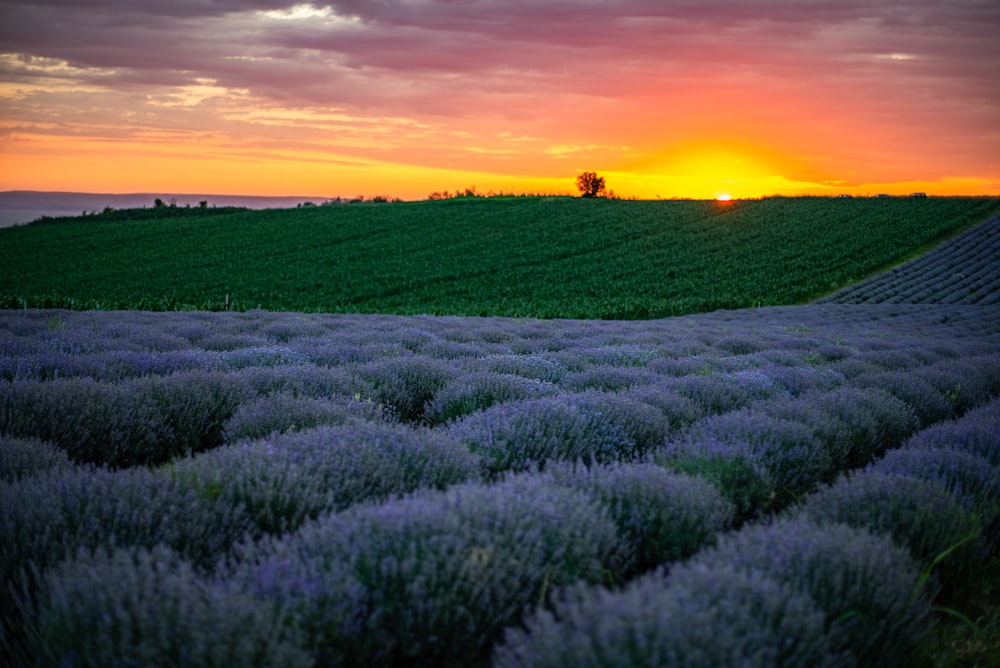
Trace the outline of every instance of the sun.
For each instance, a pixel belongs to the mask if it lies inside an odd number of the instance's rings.
[[[720,194],[716,197],[717,201],[723,202],[727,202],[731,200],[731,196],[730,195],[726,193],[721,193],[723,194]]]

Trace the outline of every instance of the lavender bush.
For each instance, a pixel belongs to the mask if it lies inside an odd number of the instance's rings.
[[[632,387],[650,384],[656,381],[657,375],[644,369],[627,366],[599,365],[592,365],[581,370],[565,374],[560,381],[560,386],[569,391],[580,392],[590,390],[610,392],[619,392]]]
[[[424,416],[427,422],[432,425],[442,424],[500,403],[514,400],[535,398],[556,395],[559,390],[554,384],[511,374],[475,372],[461,375],[438,392],[424,407]]]
[[[679,394],[692,400],[701,410],[704,415],[718,414],[744,407],[749,404],[753,397],[751,391],[718,375],[691,375],[678,378],[672,382],[672,389]]]
[[[210,580],[195,573],[191,565],[166,548],[82,552],[44,574],[38,607],[29,624],[27,653],[37,665],[84,666],[219,666],[313,666],[313,659],[298,643],[293,628],[282,623],[283,612],[271,601],[254,598],[221,581]]]
[[[456,372],[445,363],[428,358],[412,357],[403,357],[372,363],[359,369],[360,377],[370,384],[375,392],[372,399],[393,409],[400,420],[411,422],[418,422],[424,419],[425,405],[443,388],[455,378]]]
[[[945,360],[914,370],[913,375],[935,388],[951,405],[956,416],[960,416],[977,405],[987,397],[1000,395],[1000,359],[995,355],[974,355]]]
[[[73,464],[64,451],[50,444],[37,439],[9,437],[0,435],[0,480],[9,482],[13,482],[45,471],[64,471],[72,468]]]
[[[941,392],[915,374],[900,372],[883,372],[875,374],[864,374],[852,380],[852,385],[864,388],[875,388],[884,390],[909,404],[914,410],[922,426],[927,425],[953,417],[953,407]]]
[[[684,440],[667,444],[658,454],[658,460],[671,468],[703,476],[718,486],[736,506],[740,519],[748,519],[760,512],[780,508],[813,490],[831,472],[833,463],[827,451],[815,437],[812,430],[800,423],[743,410],[709,417],[692,425]]]
[[[0,384],[0,431],[16,436],[40,438],[59,446],[75,461],[118,467],[161,463],[175,457],[214,447],[221,443],[224,425],[244,395],[242,389],[219,375],[195,373],[137,379],[119,384],[103,383],[84,378],[40,382],[28,381]]]
[[[721,536],[717,545],[697,555],[694,561],[712,567],[730,567],[745,573],[759,573],[783,583],[795,591],[805,592],[825,612],[824,633],[833,651],[842,651],[851,655],[858,665],[873,666],[906,665],[925,632],[930,606],[926,592],[916,591],[920,571],[907,550],[898,547],[888,538],[836,523],[821,525],[802,518],[749,527]]]
[[[230,444],[239,440],[264,438],[274,433],[297,431],[323,425],[334,425],[341,424],[354,417],[366,417],[377,421],[384,417],[384,411],[375,403],[342,399],[316,399],[306,396],[297,396],[285,393],[278,393],[273,395],[250,400],[241,404],[223,426],[223,439]]]
[[[293,622],[305,630],[306,645],[323,665],[387,666],[392,665],[467,665],[485,653],[505,626],[516,623],[526,607],[544,597],[549,588],[563,586],[581,579],[596,582],[617,541],[615,527],[600,504],[583,493],[563,487],[542,476],[523,476],[493,485],[462,485],[443,492],[422,493],[374,506],[360,506],[303,527],[298,533],[258,549],[263,555],[247,562],[237,576],[251,592],[293,609]]]
[[[811,397],[810,403],[825,416],[840,423],[846,429],[841,435],[834,431],[835,436],[827,433],[828,437],[837,438],[841,446],[846,446],[846,468],[856,468],[864,466],[877,456],[889,449],[897,446],[918,429],[918,422],[913,410],[908,404],[881,390],[842,387],[833,391]],[[828,448],[835,457],[840,456],[835,452],[836,445]]]
[[[151,547],[163,541],[204,569],[209,570],[251,526],[242,508],[231,508],[200,502],[184,488],[145,469],[114,471],[81,467],[68,470],[48,471],[10,483],[0,483],[0,518],[0,563],[5,582],[10,582],[29,561],[40,567],[57,561],[83,547],[91,549],[104,545],[131,545]]]
[[[868,470],[847,476],[809,497],[801,508],[801,512],[819,522],[839,522],[891,537],[896,543],[909,549],[922,567],[934,566],[934,572],[949,597],[961,589],[970,576],[979,572],[985,550],[982,539],[982,526],[975,516],[961,505],[942,483],[908,476]],[[939,564],[934,562],[938,557],[943,557]]]
[[[1000,466],[1000,400],[995,399],[968,412],[957,420],[939,423],[921,431],[910,438],[907,442],[907,447],[937,447],[954,448],[983,457],[994,466]]]
[[[627,401],[649,405],[658,411],[664,420],[667,434],[677,433],[682,431],[693,422],[704,416],[704,412],[692,400],[673,391],[669,386],[665,387],[659,384],[655,384],[626,390],[618,395]]]
[[[769,368],[761,372],[770,378],[777,385],[790,395],[797,397],[807,393],[833,390],[846,382],[846,376],[831,369],[800,365],[798,366],[778,366]],[[777,396],[778,392],[773,392],[773,396]]]
[[[449,426],[448,431],[452,437],[464,443],[482,459],[485,473],[491,476],[507,471],[523,471],[534,465],[542,465],[549,460],[605,462],[631,459],[637,452],[636,444],[626,431],[596,410],[577,407],[561,398],[538,399],[507,402],[468,416]]]
[[[608,392],[588,391],[564,395],[567,402],[589,415],[594,415],[609,422],[618,427],[635,443],[637,453],[641,454],[661,446],[670,430],[670,424],[656,408],[639,402],[631,401],[628,397]]]
[[[25,607],[36,593],[39,573],[81,549],[94,550],[101,547],[134,546],[151,548],[161,544],[169,545],[204,571],[209,571],[228,554],[230,549],[252,526],[242,508],[230,508],[211,503],[201,503],[180,487],[143,469],[133,469],[115,472],[81,467],[67,470],[50,470],[9,483],[0,483],[0,579],[4,584],[4,595],[0,597],[0,652],[17,651],[23,635]]]
[[[509,354],[495,354],[476,361],[476,368],[493,374],[510,374],[547,382],[558,383],[569,369],[565,363],[550,355],[538,354],[525,355]]]
[[[434,431],[398,425],[387,425],[353,420],[336,427],[321,427],[296,433],[272,436],[264,440],[223,447],[190,459],[176,461],[167,469],[171,477],[195,492],[198,498],[236,509],[245,508],[259,533],[280,535],[295,530],[308,520],[365,501],[378,501],[424,488],[440,489],[478,477],[480,461],[463,446]]]
[[[735,665],[751,667],[794,666],[843,666],[845,657],[829,647],[824,631],[824,616],[808,596],[755,572],[745,572],[724,566],[710,567],[701,564],[677,567],[667,579],[659,571],[637,579],[617,592],[598,587],[572,587],[558,594],[551,610],[543,607],[528,619],[524,628],[509,628],[493,657],[494,668],[561,668],[568,666],[595,668],[681,666],[687,668],[710,668]]]
[[[796,420],[780,418],[744,409],[706,418],[692,425],[688,433],[691,442],[706,440],[733,443],[747,443],[768,468],[770,475],[785,493],[798,496],[814,489],[818,482],[831,471],[833,464],[825,449],[808,426]]]
[[[1000,516],[1000,467],[994,466],[986,459],[977,455],[952,448],[905,447],[887,453],[885,457],[871,465],[868,469],[884,473],[906,475],[924,480],[940,482],[953,494],[960,503],[974,513],[986,524],[993,522]]]
[[[846,468],[852,455],[851,430],[844,420],[819,406],[816,393],[808,395],[780,400],[754,402],[747,410],[752,413],[760,413],[776,419],[800,424],[807,428],[817,443],[821,445],[829,459],[830,467],[823,481],[830,482],[833,476]]]
[[[603,503],[608,509],[618,529],[620,537],[619,552],[614,569],[625,578],[656,566],[688,557],[709,543],[717,533],[727,527],[732,520],[733,508],[713,485],[699,478],[671,472],[652,463],[600,464],[588,468],[571,464],[553,465],[546,469],[557,483],[580,489]]]
[[[330,368],[299,365],[295,366],[261,367],[250,367],[226,376],[231,378],[238,384],[246,387],[252,394],[266,396],[277,394],[289,394],[295,397],[306,397],[316,399],[349,399],[358,396],[371,397],[374,393],[373,387],[363,382],[349,367]]]

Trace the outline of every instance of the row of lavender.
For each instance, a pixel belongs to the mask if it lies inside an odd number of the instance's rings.
[[[995,217],[971,229],[933,250],[897,267],[861,282],[851,285],[821,299],[817,303],[938,303],[994,305],[1000,302],[1000,215]]]
[[[240,314],[113,314],[42,312],[0,313],[0,428],[3,477],[0,564],[11,593],[2,611],[7,652],[33,650],[54,663],[75,655],[83,664],[205,662],[390,665],[405,663],[462,664],[483,658],[530,607],[529,634],[512,632],[496,655],[497,665],[584,665],[584,655],[615,663],[626,653],[684,652],[689,658],[711,646],[758,659],[757,665],[806,665],[819,655],[871,664],[878,655],[902,656],[920,634],[929,597],[911,597],[920,568],[949,546],[969,538],[950,560],[942,591],[954,596],[996,534],[998,403],[974,408],[1000,393],[1000,309],[984,307],[881,305],[762,309],[639,323]],[[949,445],[967,445],[965,453],[906,455],[920,438],[950,429]],[[675,609],[695,610],[713,636],[677,623]],[[909,553],[856,529],[828,526],[833,520],[892,535]],[[873,465],[873,470],[841,481],[840,472],[865,466],[910,438],[909,445]],[[809,515],[763,529],[752,522],[776,512]],[[799,541],[779,550],[750,547],[752,541],[774,546],[793,534]],[[661,636],[651,635],[659,613],[673,619]],[[807,554],[795,571],[775,555]],[[751,522],[710,550],[715,534]],[[601,617],[612,605],[641,612]],[[884,518],[865,515],[872,505],[892,509]],[[827,582],[851,582],[858,592],[837,591]],[[614,592],[593,586],[609,582],[629,584]],[[851,547],[842,557],[824,541]],[[704,655],[703,665],[717,665],[720,655]]]

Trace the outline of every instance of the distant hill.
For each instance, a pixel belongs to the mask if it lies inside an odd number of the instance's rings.
[[[41,217],[77,216],[84,212],[102,211],[109,206],[116,209],[146,207],[152,207],[157,198],[167,203],[174,202],[178,206],[198,206],[201,201],[207,201],[209,206],[235,206],[257,209],[294,207],[305,202],[322,203],[327,198],[306,196],[282,197],[194,194],[147,193],[113,194],[16,190],[0,192],[0,228],[33,221]]]

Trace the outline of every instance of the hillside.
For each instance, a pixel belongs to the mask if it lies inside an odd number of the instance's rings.
[[[758,665],[991,665],[1000,652],[1000,537],[1000,284],[990,247],[997,216],[916,259],[819,303],[699,313],[649,322],[274,312],[0,310],[0,572],[18,597],[0,597],[0,655],[16,666],[79,660],[99,666],[149,662],[149,657],[240,665],[514,666],[579,664],[581,646],[610,665],[639,665],[649,652],[705,657],[708,666],[783,652],[792,658]],[[202,221],[165,219],[122,228],[161,234],[166,249],[183,228],[196,237]],[[763,227],[755,204],[718,214],[711,222]],[[33,230],[86,231],[99,221],[42,224]],[[210,219],[232,239],[235,213]]]
[[[846,287],[818,300],[817,303],[899,303],[1000,304],[1000,214],[939,246],[899,266],[860,282]]]
[[[63,307],[75,309],[228,310],[465,315],[558,318],[643,319],[715,310],[802,303],[896,263],[921,248],[987,218],[1000,209],[997,198],[899,198],[877,199],[779,198],[723,203],[708,201],[628,201],[533,198],[473,198],[407,203],[372,203],[213,214],[212,210],[159,219],[96,216],[52,221],[0,230],[0,307]]]

